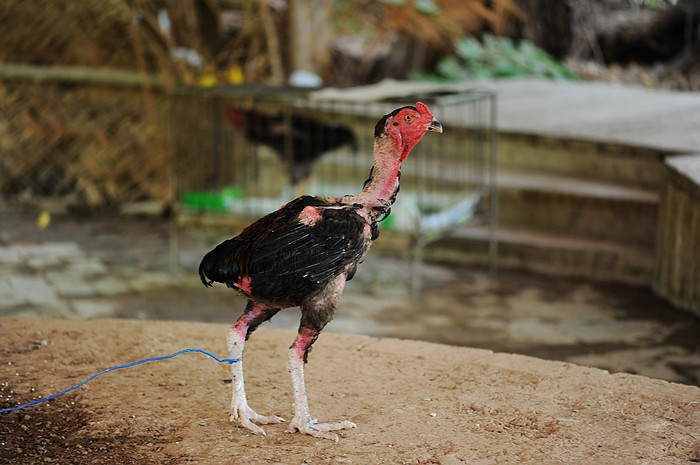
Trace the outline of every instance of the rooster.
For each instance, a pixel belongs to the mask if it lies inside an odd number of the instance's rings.
[[[309,412],[304,380],[304,367],[311,347],[324,327],[332,318],[347,281],[353,278],[358,264],[362,262],[372,243],[379,235],[378,223],[388,216],[398,193],[401,164],[427,131],[442,132],[442,126],[434,119],[426,104],[418,102],[413,106],[402,107],[382,117],[374,128],[374,164],[360,194],[335,197],[302,196],[249,225],[239,235],[220,244],[204,256],[199,268],[199,275],[204,285],[210,287],[215,281],[237,290],[249,299],[243,314],[231,328],[228,337],[229,355],[239,361],[232,365],[232,382],[233,392],[230,418],[255,433],[266,434],[258,424],[278,423],[285,420],[276,416],[264,416],[257,413],[248,405],[244,384],[242,358],[244,344],[255,329],[282,309],[299,306],[301,310],[301,320],[297,336],[290,348],[287,368],[291,375],[294,395],[294,416],[289,425],[289,432],[296,431],[320,438],[338,440],[338,436],[331,431],[356,427],[351,421],[318,423]]]
[[[357,141],[353,132],[344,126],[326,124],[314,119],[294,115],[288,118],[283,114],[268,115],[251,110],[244,110],[228,106],[223,114],[230,125],[243,131],[244,137],[250,142],[265,145],[276,153],[287,166],[291,183],[297,193],[304,191],[311,179],[313,162],[319,158],[325,153],[344,146],[349,146],[353,151],[357,151]]]

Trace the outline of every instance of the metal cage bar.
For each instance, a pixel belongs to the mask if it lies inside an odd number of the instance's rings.
[[[179,210],[198,215],[220,215],[245,223],[266,214],[300,194],[321,195],[353,194],[359,191],[373,163],[373,128],[379,118],[399,106],[412,103],[419,99],[425,102],[446,130],[440,137],[427,137],[412,151],[411,158],[402,168],[401,193],[392,214],[381,226],[409,236],[412,243],[415,267],[412,279],[414,290],[420,289],[419,267],[425,246],[467,223],[476,222],[489,225],[489,261],[494,271],[497,251],[496,128],[496,100],[493,93],[477,90],[395,98],[367,102],[350,100],[313,98],[309,91],[253,86],[202,90],[182,87],[174,93],[172,105],[173,178],[173,198]]]

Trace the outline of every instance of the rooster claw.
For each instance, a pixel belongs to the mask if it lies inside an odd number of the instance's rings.
[[[356,428],[356,426],[353,422],[345,420],[345,421],[322,423],[318,423],[317,420],[301,421],[297,421],[293,419],[287,431],[293,433],[297,431],[301,433],[310,435],[317,438],[328,439],[338,442],[339,438],[337,434],[331,432],[336,430]]]
[[[284,422],[286,421],[282,418],[274,415],[268,416],[261,415],[257,413],[249,407],[246,407],[233,411],[230,417],[230,422],[236,422],[241,426],[246,428],[255,434],[259,434],[266,436],[265,431],[255,423],[264,424],[274,424]]]

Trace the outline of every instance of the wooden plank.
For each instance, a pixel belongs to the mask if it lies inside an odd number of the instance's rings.
[[[656,292],[676,305],[700,315],[700,154],[669,158],[666,165],[665,182],[662,193],[656,245],[656,266],[654,280],[654,288]]]
[[[58,65],[42,66],[14,63],[0,63],[0,79],[7,80],[23,80],[38,83],[58,83],[65,82],[77,84],[88,84],[140,88],[143,84],[143,77],[141,72],[121,69]],[[152,89],[163,89],[163,82],[160,76],[155,74],[147,74],[147,81]]]

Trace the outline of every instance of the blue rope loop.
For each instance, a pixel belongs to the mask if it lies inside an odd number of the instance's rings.
[[[218,362],[232,364],[238,362],[238,359],[228,358],[220,358],[208,351],[197,348],[187,348],[169,355],[160,356],[148,358],[125,364],[112,366],[90,376],[79,383],[60,392],[44,398],[37,399],[28,403],[16,407],[0,409],[0,413],[4,413],[21,410],[34,405],[55,399],[80,387],[99,376],[106,373],[117,370],[131,367],[151,362],[170,359],[186,353],[201,353],[208,356]]]

